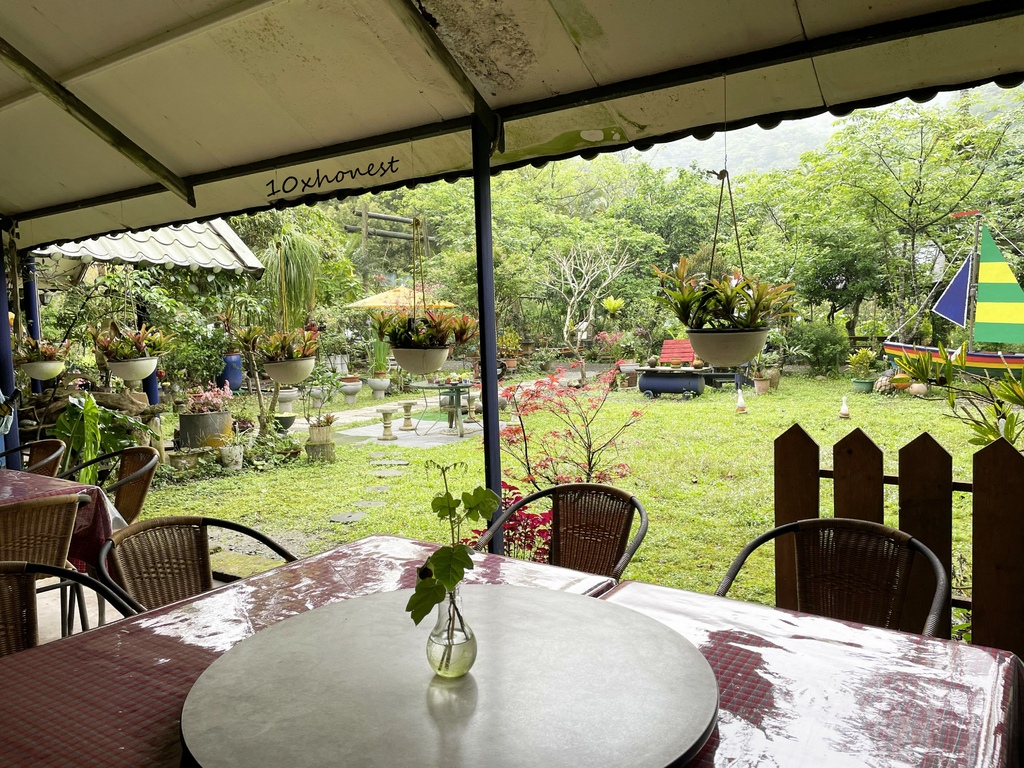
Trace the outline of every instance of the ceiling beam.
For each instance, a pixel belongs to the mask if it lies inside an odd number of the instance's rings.
[[[105,142],[191,206],[196,207],[193,187],[185,182],[168,168],[130,139],[76,96],[61,85],[4,39],[0,36],[0,61],[26,80],[37,90],[66,112],[88,128]]]
[[[470,113],[476,114],[483,122],[492,136],[492,154],[495,142],[500,134],[500,121],[461,66],[439,37],[433,27],[424,16],[418,0],[385,0],[403,26],[418,37],[429,55],[441,64],[458,87],[464,99],[464,105]]]

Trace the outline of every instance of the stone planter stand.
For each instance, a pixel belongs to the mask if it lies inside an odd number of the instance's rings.
[[[363,385],[362,380],[357,380],[354,382],[348,382],[343,384],[340,389],[345,398],[346,404],[351,405],[355,405],[357,401],[357,397]]]
[[[383,425],[383,432],[381,436],[377,438],[380,441],[393,441],[398,439],[392,432],[392,418],[397,409],[393,406],[385,406],[376,410],[381,414]]]
[[[404,413],[404,418],[402,426],[398,428],[401,431],[415,431],[415,426],[412,420],[412,410],[418,402],[416,401],[403,401],[398,404],[402,406]]]
[[[336,462],[336,447],[332,439],[332,426],[309,426],[309,439],[304,447],[308,458],[312,461],[331,463]]]
[[[372,395],[374,399],[384,399],[387,389],[389,389],[391,382],[390,378],[369,378],[366,382],[372,391]]]

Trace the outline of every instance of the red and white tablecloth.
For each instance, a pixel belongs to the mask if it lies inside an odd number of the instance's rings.
[[[100,550],[118,522],[123,526],[123,521],[102,489],[96,486],[10,469],[1,469],[0,474],[0,506],[33,499],[69,494],[86,494],[91,501],[79,507],[69,552],[69,559],[77,569],[84,571],[86,565],[94,566],[97,562]]]

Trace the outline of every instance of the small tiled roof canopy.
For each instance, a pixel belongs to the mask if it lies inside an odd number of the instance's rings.
[[[123,233],[52,246],[34,252],[37,262],[37,281],[41,289],[65,289],[80,281],[89,265],[94,262],[175,266],[192,270],[207,269],[217,272],[254,273],[258,278],[263,272],[263,265],[223,219]]]

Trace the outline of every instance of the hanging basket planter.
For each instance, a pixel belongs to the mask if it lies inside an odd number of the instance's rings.
[[[769,332],[768,328],[753,330],[700,328],[702,329],[688,329],[687,336],[697,356],[707,364],[720,367],[731,367],[743,365],[753,359],[764,346]]]
[[[450,347],[428,348],[400,348],[392,347],[392,355],[399,366],[413,375],[422,375],[439,370],[447,359],[450,353]]]
[[[20,363],[19,368],[31,378],[36,380],[45,381],[55,378],[61,374],[65,368],[65,361],[59,360],[43,360]]]
[[[271,379],[282,385],[293,385],[304,381],[311,373],[316,361],[316,357],[307,357],[289,360],[270,362],[264,362],[264,370]]]
[[[151,357],[144,357],[126,360],[106,360],[110,373],[125,381],[140,381],[146,378],[156,370],[159,358],[155,356]]]

